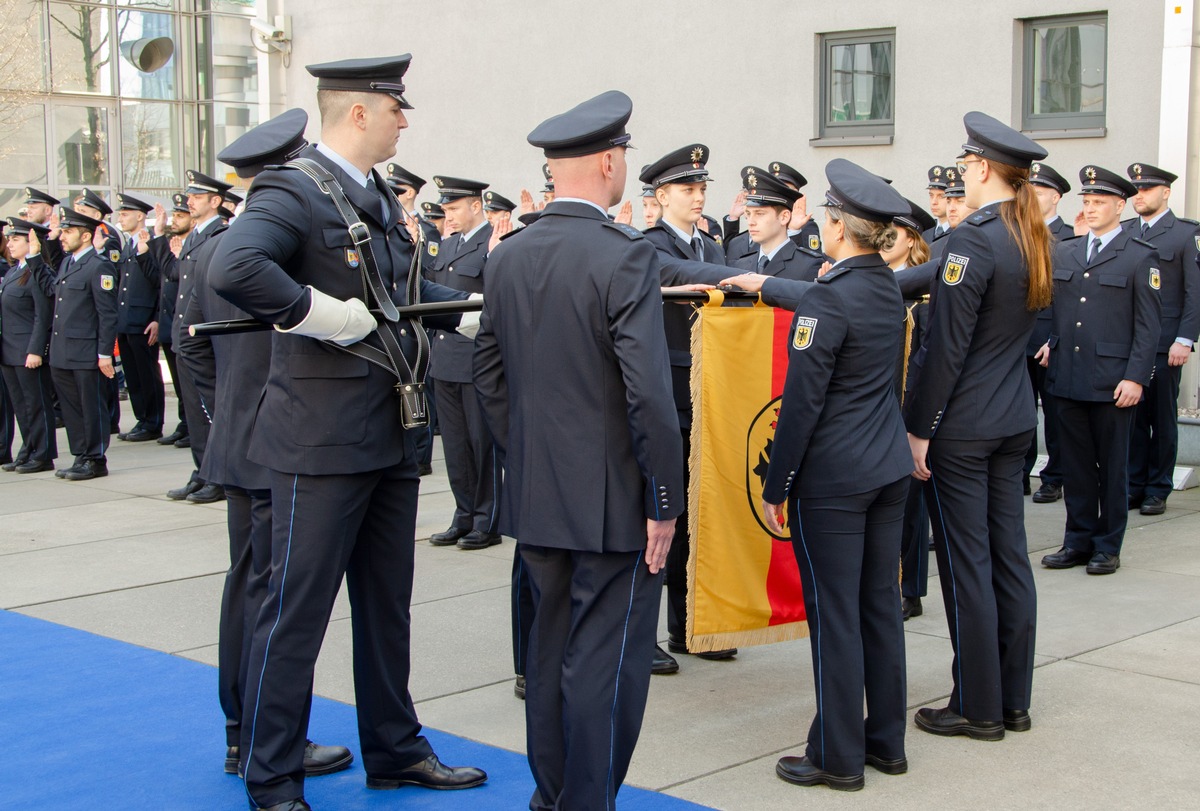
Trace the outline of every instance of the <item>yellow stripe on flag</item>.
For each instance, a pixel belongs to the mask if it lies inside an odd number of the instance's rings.
[[[769,534],[762,514],[761,495],[787,364],[786,338],[792,314],[767,307],[708,307],[701,307],[692,330],[692,422],[689,499],[691,551],[688,562],[688,648],[700,652],[798,639],[808,634],[799,577],[790,539]]]

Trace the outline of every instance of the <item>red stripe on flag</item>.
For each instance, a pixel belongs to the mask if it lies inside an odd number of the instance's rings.
[[[772,614],[768,625],[776,625],[805,620],[799,573],[791,541],[772,540],[771,557],[766,580],[766,591]],[[783,391],[788,363],[788,343],[793,314],[786,310],[774,309],[771,398],[779,397]]]

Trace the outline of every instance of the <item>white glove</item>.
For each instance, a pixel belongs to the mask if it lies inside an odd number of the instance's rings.
[[[456,330],[460,334],[467,338],[474,339],[479,327],[481,314],[479,311],[462,313],[460,317],[460,322]],[[482,300],[483,296],[477,293],[473,293],[468,296],[468,301],[477,300]]]
[[[310,295],[310,311],[300,323],[288,330],[275,325],[275,329],[284,333],[300,335],[333,342],[341,346],[345,346],[358,342],[377,328],[377,322],[360,299],[343,301],[323,293],[309,285]]]

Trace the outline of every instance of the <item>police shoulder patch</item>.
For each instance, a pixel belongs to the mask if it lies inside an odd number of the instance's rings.
[[[120,251],[114,249],[109,252],[109,261],[115,264],[119,262],[121,257]]]
[[[427,251],[430,256],[436,257],[438,254],[440,248],[439,243],[435,242],[429,242],[427,245]]]
[[[1159,268],[1151,268],[1149,276],[1149,283],[1151,288],[1155,290],[1159,290],[1161,286],[1161,278]]]
[[[345,261],[348,267],[355,269],[359,267],[360,259],[358,251],[354,248],[348,248],[345,249]]]
[[[948,285],[955,285],[961,282],[970,260],[969,257],[951,253],[946,256],[945,264],[942,276],[943,282]]]
[[[808,249],[815,251],[819,251],[821,247],[820,238],[816,235],[810,235],[808,238]]]
[[[792,347],[797,350],[805,350],[811,345],[818,323],[818,319],[808,317],[798,316],[796,319],[796,325],[792,342]]]
[[[1196,247],[1199,252],[1200,250],[1200,235],[1196,235],[1194,238]]]
[[[611,221],[606,221],[602,224],[612,229],[616,230],[632,240],[643,238],[642,232],[628,224],[618,223]]]
[[[100,276],[101,288],[106,291],[113,290],[114,288],[114,277],[111,275],[104,274]]]

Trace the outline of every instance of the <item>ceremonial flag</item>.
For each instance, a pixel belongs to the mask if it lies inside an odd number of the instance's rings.
[[[767,527],[760,503],[788,364],[787,345],[792,313],[764,306],[730,307],[701,306],[692,331],[693,364],[691,381],[693,404],[689,495],[690,556],[688,562],[688,649],[699,652],[771,643],[807,636],[808,630],[798,569],[789,536],[774,536]]]

